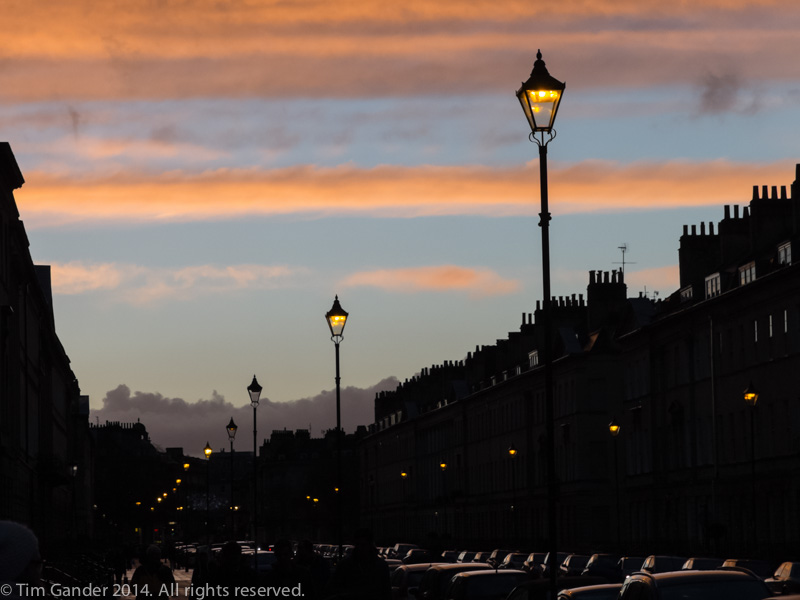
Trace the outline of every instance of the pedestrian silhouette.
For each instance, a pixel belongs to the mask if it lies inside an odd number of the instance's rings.
[[[303,572],[303,578],[304,584],[303,593],[305,597],[313,600],[317,600],[323,598],[322,594],[329,579],[329,570],[328,565],[324,558],[314,550],[313,544],[308,540],[302,540],[298,546],[295,557],[295,562]]]
[[[231,598],[237,597],[237,590],[246,586],[251,586],[254,582],[253,573],[243,562],[241,545],[234,541],[230,541],[221,548],[215,562],[209,567],[209,585],[219,589],[219,596]]]
[[[337,566],[329,586],[329,600],[391,600],[391,593],[390,573],[386,562],[378,556],[377,550],[373,544],[371,532],[365,528],[355,531],[353,543],[354,547],[351,555],[342,559]]]
[[[34,594],[33,587],[42,586],[41,573],[43,564],[40,555],[38,538],[27,526],[11,521],[0,521],[0,582],[2,586],[4,599],[17,599]]]
[[[175,580],[171,568],[161,562],[161,549],[155,545],[150,545],[147,549],[143,559],[132,575],[130,583],[132,589],[136,594],[136,600],[142,600],[156,598],[165,598],[170,596]]]

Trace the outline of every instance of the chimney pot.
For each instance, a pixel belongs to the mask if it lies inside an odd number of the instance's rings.
[[[691,234],[692,236],[696,236],[696,225],[692,225],[691,228]]]
[[[755,201],[759,200],[758,185],[753,185],[753,191],[752,200]]]
[[[771,191],[771,197],[773,200],[777,200],[778,199],[778,195],[777,186],[772,186]]]
[[[729,219],[730,217],[730,205],[725,205],[724,208],[724,219]],[[757,186],[755,186],[753,187],[757,189]]]
[[[705,234],[705,222],[701,222],[700,227],[700,234],[704,236]]]
[[[734,205],[733,208],[734,209],[733,216],[734,219],[738,219],[739,217],[739,207],[738,205]]]
[[[787,189],[785,185],[783,186],[781,186],[781,200],[786,200],[787,198]]]
[[[762,188],[762,199],[764,200],[768,199],[768,187],[767,185],[763,185]]]

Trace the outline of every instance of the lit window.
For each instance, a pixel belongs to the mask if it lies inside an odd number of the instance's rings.
[[[756,276],[755,262],[751,262],[739,268],[740,281],[740,285],[745,285],[750,283],[755,280]]]
[[[791,244],[792,243],[788,242],[783,244],[778,247],[778,260],[779,264],[784,265],[792,265],[791,250]]]
[[[705,278],[705,283],[706,299],[711,298],[717,296],[721,293],[720,274],[716,273]]]

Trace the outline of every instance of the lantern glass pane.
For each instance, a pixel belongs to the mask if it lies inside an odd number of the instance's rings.
[[[343,329],[344,329],[347,317],[343,315],[332,315],[328,318],[331,331],[334,336],[338,336],[342,334]]]
[[[527,97],[531,107],[530,109],[536,126],[534,130],[548,130],[552,128],[552,123],[557,105],[560,99],[561,92],[557,90],[527,90]]]

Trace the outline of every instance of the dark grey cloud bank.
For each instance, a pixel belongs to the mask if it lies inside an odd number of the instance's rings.
[[[211,399],[188,402],[180,398],[168,398],[158,393],[133,392],[124,384],[106,393],[102,409],[91,411],[92,422],[142,422],[148,430],[152,442],[161,448],[182,447],[187,455],[201,456],[203,448],[208,441],[215,450],[230,447],[225,428],[231,416],[239,427],[235,449],[252,449],[253,412],[250,405],[236,406],[214,391]],[[257,411],[259,444],[274,430],[310,429],[313,437],[320,437],[324,431],[335,427],[335,390],[326,390],[313,397],[287,402],[273,402],[266,398],[262,398]],[[342,426],[346,432],[353,432],[358,425],[368,425],[374,421],[374,400],[377,392],[395,389],[399,382],[395,377],[389,377],[368,388],[345,387],[341,391]]]

